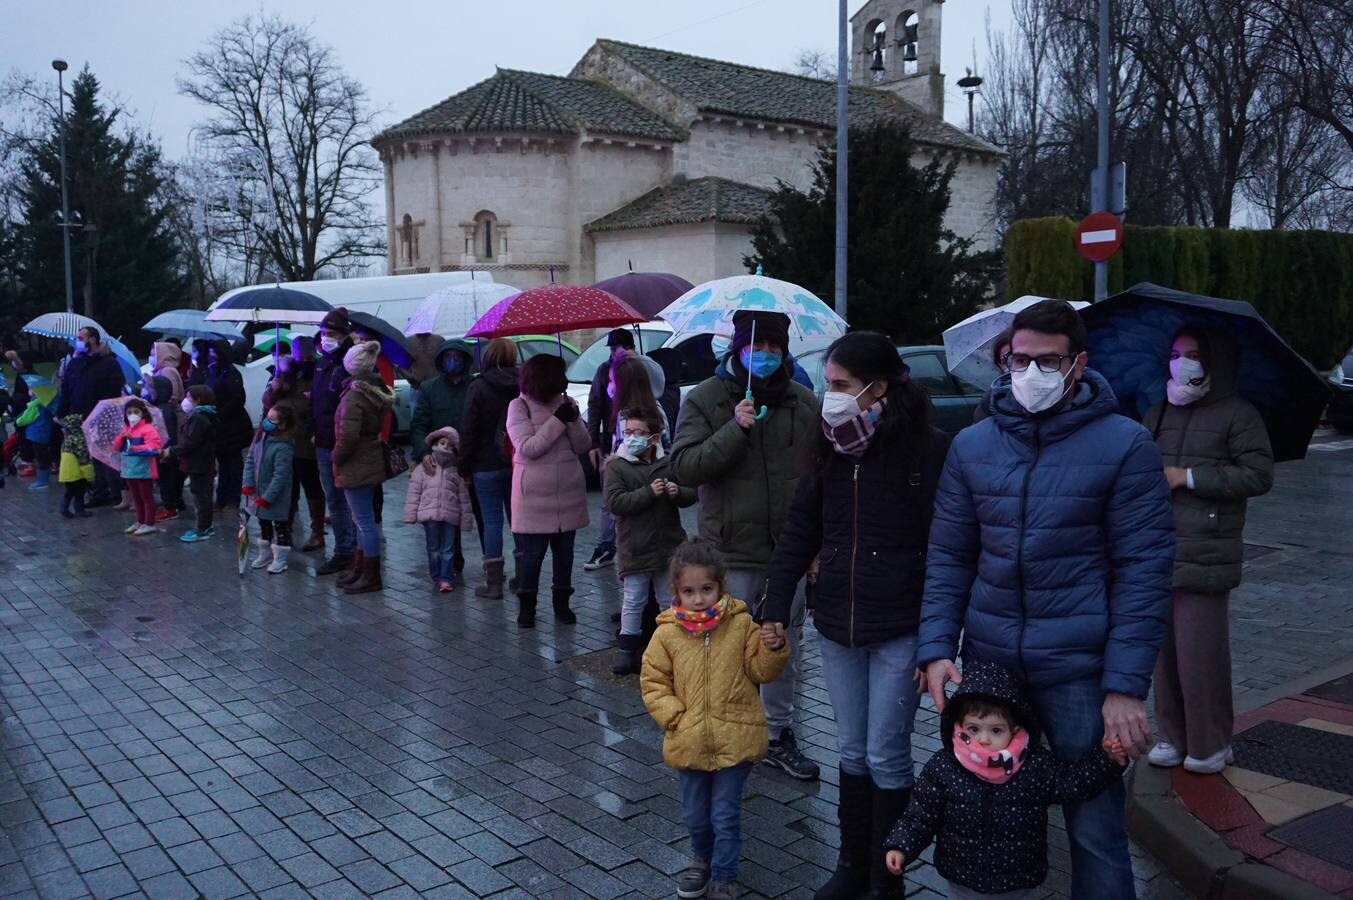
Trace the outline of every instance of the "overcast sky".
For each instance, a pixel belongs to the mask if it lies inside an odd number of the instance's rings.
[[[61,56],[77,71],[87,62],[108,92],[120,98],[142,124],[161,137],[167,157],[178,158],[188,152],[190,127],[202,114],[194,102],[178,95],[174,84],[184,58],[205,44],[221,26],[261,8],[309,25],[320,39],[335,48],[346,70],[366,86],[388,125],[491,75],[495,65],[565,75],[598,36],[777,69],[790,67],[800,47],[836,51],[836,0],[700,0],[515,0],[511,4],[489,0],[285,0],[116,0],[107,3],[94,0],[14,0],[4,5],[0,37],[0,65],[44,78],[55,77],[49,61]],[[966,103],[953,84],[972,61],[974,39],[980,61],[986,52],[984,19],[989,5],[994,26],[1003,27],[1009,19],[1009,0],[948,0],[944,7],[943,69],[947,77],[946,118],[966,125]],[[850,0],[851,13],[864,4]]]

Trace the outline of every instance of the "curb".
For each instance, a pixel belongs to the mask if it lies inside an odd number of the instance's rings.
[[[1272,867],[1251,861],[1228,845],[1221,836],[1191,814],[1171,788],[1170,770],[1153,767],[1140,760],[1133,767],[1128,786],[1127,822],[1130,833],[1177,880],[1194,896],[1206,900],[1340,900],[1336,896]]]

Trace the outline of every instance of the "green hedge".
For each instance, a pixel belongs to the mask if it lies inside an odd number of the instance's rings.
[[[1190,292],[1250,302],[1293,347],[1321,369],[1334,365],[1353,344],[1353,234],[1319,231],[1267,231],[1181,227],[1143,227],[1127,225],[1122,249],[1110,263],[1109,286],[1111,294],[1143,280]],[[1019,220],[1007,230],[1004,245],[1010,299],[1028,294],[1087,300],[1093,296],[1093,266],[1081,258],[1074,247],[1075,222],[1064,217]]]

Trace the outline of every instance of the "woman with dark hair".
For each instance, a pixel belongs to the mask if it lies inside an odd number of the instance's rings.
[[[573,625],[577,618],[568,606],[572,592],[571,577],[576,531],[588,524],[586,481],[578,456],[590,449],[591,441],[576,404],[565,393],[567,382],[564,361],[559,357],[539,354],[522,365],[519,381],[521,395],[508,405],[506,428],[513,450],[511,509],[512,529],[520,557],[516,589],[520,604],[517,625],[522,628],[533,628],[540,573],[546,549],[551,550],[553,577],[552,596],[556,623]]]
[[[934,494],[950,439],[932,425],[933,410],[927,393],[912,381],[890,338],[876,332],[856,332],[838,339],[827,351],[824,373],[828,389],[823,400],[821,425],[811,470],[802,477],[770,563],[763,627],[779,632],[788,621],[796,585],[818,559],[814,613],[825,677],[836,722],[840,764],[840,856],[836,872],[816,897],[902,896],[902,879],[887,872],[881,847],[890,827],[906,808],[914,781],[910,738],[918,697],[913,679],[929,526]]]
[[[1248,498],[1265,494],[1273,484],[1274,460],[1265,424],[1254,406],[1234,393],[1237,351],[1227,335],[1186,326],[1177,332],[1170,347],[1165,401],[1148,411],[1142,422],[1153,434],[1166,463],[1164,473],[1171,490],[1177,540],[1169,618],[1153,676],[1156,720],[1162,736],[1147,758],[1155,766],[1179,766],[1198,774],[1219,773],[1230,760],[1233,719],[1228,610],[1229,593],[1242,581],[1243,533]]]
[[[515,343],[506,337],[492,340],[483,351],[480,363],[481,375],[472,381],[466,394],[464,411],[461,416],[459,473],[470,482],[478,501],[483,520],[480,531],[485,583],[474,590],[475,597],[502,600],[504,581],[504,535],[505,513],[510,515],[511,459],[506,447],[506,416],[509,403],[518,395],[518,351]]]

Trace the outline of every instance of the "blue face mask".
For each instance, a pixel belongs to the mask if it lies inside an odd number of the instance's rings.
[[[466,370],[466,366],[465,361],[456,355],[449,355],[445,359],[441,368],[445,374],[453,376],[458,376],[463,374]]]
[[[741,351],[740,358],[742,364],[755,378],[764,379],[774,374],[782,366],[782,357],[778,352],[766,350],[753,350],[748,346]]]
[[[261,422],[262,429],[266,432],[274,432],[278,427],[276,423],[270,419],[265,417]]]

